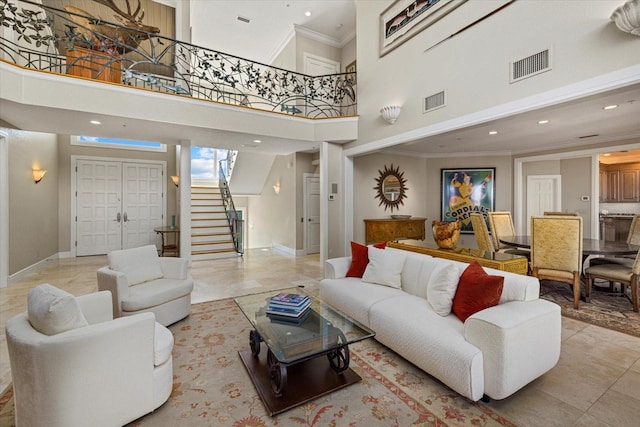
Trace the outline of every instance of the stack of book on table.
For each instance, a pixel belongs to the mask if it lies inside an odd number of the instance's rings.
[[[306,295],[282,292],[277,295],[270,298],[266,311],[267,315],[278,320],[300,321],[308,314],[311,303],[310,298]]]

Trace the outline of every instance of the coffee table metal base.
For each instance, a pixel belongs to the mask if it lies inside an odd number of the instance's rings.
[[[361,381],[361,377],[349,368],[338,374],[327,361],[327,357],[323,355],[303,362],[287,366],[286,389],[281,390],[281,395],[277,396],[273,389],[267,357],[268,350],[263,343],[258,356],[254,356],[251,348],[240,350],[239,354],[262,401],[268,414],[273,416],[327,394]]]

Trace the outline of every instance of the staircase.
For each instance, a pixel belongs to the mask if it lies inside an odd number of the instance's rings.
[[[232,236],[222,200],[219,187],[192,186],[191,203],[191,252],[193,261],[227,258],[239,256],[235,250]]]

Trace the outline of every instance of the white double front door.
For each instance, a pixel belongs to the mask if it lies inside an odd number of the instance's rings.
[[[135,247],[156,243],[155,227],[164,225],[165,202],[164,173],[165,163],[108,160],[79,159],[75,161],[75,199],[76,215],[75,220],[76,256],[82,256],[106,254],[113,250]]]

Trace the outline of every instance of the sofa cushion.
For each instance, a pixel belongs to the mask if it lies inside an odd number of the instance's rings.
[[[465,270],[460,277],[453,301],[452,312],[463,322],[471,315],[486,308],[494,306],[499,303],[503,287],[504,277],[500,276],[495,276],[487,274],[477,261],[473,261]]]
[[[171,356],[174,343],[174,338],[170,330],[157,322],[155,323],[154,342],[154,366],[158,366],[166,362]]]
[[[32,327],[42,334],[49,335],[53,335],[73,329],[88,325],[77,300],[72,294],[45,283],[34,288],[29,291],[27,301],[27,311],[28,319]]]
[[[145,282],[163,277],[162,267],[158,255],[156,245],[147,245],[142,247],[113,251],[108,254],[108,258],[111,270],[117,271],[126,274],[130,286],[136,285]]]
[[[129,288],[129,293],[122,297],[121,304],[123,310],[128,312],[137,311],[154,307],[184,296],[190,294],[193,289],[193,283],[191,280],[183,281],[178,281],[174,279],[156,279]]]
[[[429,278],[427,285],[427,300],[436,313],[442,316],[446,316],[451,313],[454,297],[458,285],[459,277],[459,272],[455,265],[445,260],[437,260],[433,259],[435,266]]]
[[[369,263],[362,277],[362,281],[370,283],[383,285],[401,289],[401,275],[406,255],[395,251],[387,251],[373,247],[369,247],[368,253],[369,259]]]
[[[368,246],[359,244],[352,241],[351,244],[351,249],[352,259],[350,268],[347,272],[346,277],[356,277],[361,278],[369,262],[368,251]],[[386,242],[382,242],[374,245],[373,246],[380,249],[384,249],[386,245]]]
[[[342,278],[338,279],[325,279],[320,282],[320,298],[331,306],[355,320],[366,326],[369,326],[369,312],[371,307],[381,301],[391,298],[404,295],[402,290],[385,286],[366,283],[357,278]]]

